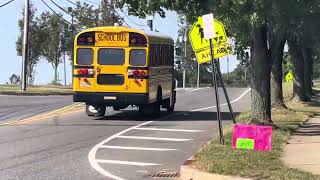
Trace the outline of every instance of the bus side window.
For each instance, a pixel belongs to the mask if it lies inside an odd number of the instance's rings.
[[[156,45],[154,44],[152,48],[153,48],[153,53],[152,57],[153,61],[153,66],[154,66],[158,65],[156,63]]]
[[[169,46],[167,45],[165,45],[165,56],[166,66],[169,66],[169,56],[170,58],[169,53]]]
[[[163,51],[163,45],[160,45],[159,48],[160,54],[160,58],[161,66],[165,65],[164,64]]]
[[[170,46],[170,54],[169,52],[170,56],[170,65],[172,65],[173,67],[174,63],[174,47],[172,46]]]

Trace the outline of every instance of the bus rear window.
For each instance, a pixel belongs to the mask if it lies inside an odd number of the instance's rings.
[[[89,48],[80,48],[77,50],[77,54],[76,63],[79,65],[92,65],[93,63],[93,50]]]
[[[98,54],[98,64],[103,65],[123,65],[125,62],[125,53],[124,49],[119,49],[101,48],[103,49],[99,49]]]
[[[140,49],[135,49],[130,51],[130,65],[135,66],[145,66],[146,64],[146,51],[141,49],[139,50]]]

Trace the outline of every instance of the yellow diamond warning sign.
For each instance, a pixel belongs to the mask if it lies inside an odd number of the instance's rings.
[[[190,40],[194,51],[197,52],[210,47],[210,41],[206,39],[205,39],[204,35],[203,22],[202,17],[199,17],[197,22],[194,23],[189,33],[189,38]],[[214,24],[213,22],[214,27],[215,35],[212,39],[212,43],[214,46],[219,44],[227,42],[227,38],[224,26],[223,25],[221,22],[214,19]]]
[[[228,40],[224,26],[221,22],[214,19],[213,25],[214,35],[212,39],[205,39],[203,22],[203,18],[199,17],[197,22],[194,23],[189,33],[189,38],[192,46],[197,58],[198,63],[204,63],[208,62],[212,60],[211,56],[210,47],[210,40],[212,41],[212,43],[214,58],[219,58],[231,54],[231,48],[229,44],[228,45]]]
[[[218,58],[232,54],[231,53],[231,48],[229,44],[228,43],[224,43],[217,46],[213,47],[214,58]],[[196,56],[199,64],[204,63],[211,61],[212,57],[211,59],[210,46],[209,48],[202,50],[198,52],[196,52]]]

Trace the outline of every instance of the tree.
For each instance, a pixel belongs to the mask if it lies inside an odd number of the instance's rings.
[[[58,83],[58,67],[61,62],[62,62],[63,49],[64,39],[63,41],[64,34],[64,30],[67,25],[65,21],[62,20],[60,15],[52,14],[48,12],[44,12],[43,14],[42,12],[40,19],[39,19],[41,22],[40,26],[43,31],[44,31],[45,37],[44,44],[42,47],[42,55],[52,66],[54,70],[54,83]]]
[[[144,17],[148,12],[158,12],[161,16],[165,16],[164,9],[172,9],[177,11],[186,15],[189,22],[193,22],[198,16],[211,12],[215,12],[215,17],[222,20],[224,22],[232,36],[236,41],[237,49],[247,49],[251,46],[251,59],[250,63],[252,67],[252,102],[251,106],[253,123],[266,124],[272,123],[271,118],[270,87],[270,76],[271,66],[270,55],[267,43],[267,23],[269,16],[267,16],[271,8],[270,1],[229,1],[231,0],[217,2],[208,0],[202,1],[193,0],[168,1],[162,1],[146,3],[143,1],[133,1],[125,0],[121,2],[120,6],[125,6],[127,3],[131,13]]]
[[[294,95],[295,99],[301,101],[309,101],[312,94],[312,74],[315,48],[319,40],[319,34],[320,23],[317,21],[320,17],[319,10],[320,12],[320,8],[318,5],[318,1],[314,0],[309,1],[304,3],[293,1],[291,5],[291,11],[288,13],[294,13],[290,15],[296,17],[292,21],[291,27],[289,29],[291,30],[288,42],[290,55],[291,55],[294,67],[293,66],[294,80],[293,87]]]
[[[95,27],[100,26],[113,26],[115,22],[116,23],[119,23],[117,24],[122,25],[123,21],[123,17],[122,19],[117,13],[116,14],[111,3],[111,2],[105,0],[101,0],[101,5],[97,8],[94,7],[94,6],[84,2],[82,5],[80,2],[77,2],[77,6],[74,11],[75,18],[77,19],[77,24],[78,30]]]
[[[20,76],[15,74],[12,74],[9,78],[10,84],[16,84],[20,83]]]
[[[116,14],[111,6],[110,2],[103,0],[101,1],[101,5],[97,8],[93,5],[86,3],[87,2],[82,3],[78,0],[76,8],[71,12],[75,19],[76,20],[72,28],[71,25],[66,25],[64,30],[65,38],[65,48],[66,54],[70,57],[72,57],[73,47],[73,42],[75,34],[75,32],[78,32],[84,29],[100,26],[113,26],[115,22],[121,25],[123,24],[123,18],[122,18],[117,14]]]
[[[40,59],[41,55],[41,49],[45,37],[43,35],[42,30],[39,25],[39,23],[36,18],[35,15],[36,11],[37,11],[31,3],[30,8],[30,19],[29,24],[30,22],[29,33],[29,47],[28,45],[29,51],[29,57],[27,63],[27,71],[28,83],[32,83],[32,79],[34,79],[35,73],[34,74],[34,69],[38,63]],[[24,9],[23,12],[23,16],[22,18],[18,20],[18,24],[20,31],[20,33],[17,41],[16,42],[16,49],[18,56],[22,56],[23,33],[24,13]]]
[[[290,28],[299,17],[296,17],[295,10],[297,9],[291,7],[291,3],[306,4],[312,3],[316,4],[317,0],[309,1],[306,3],[294,0],[285,0],[281,1],[271,0],[244,1],[236,0],[226,0],[222,1],[214,0],[190,0],[168,1],[149,1],[141,0],[137,1],[125,0],[121,0],[117,6],[122,7],[127,6],[129,13],[143,17],[152,12],[157,12],[161,17],[165,16],[165,9],[175,10],[179,13],[186,14],[188,21],[193,22],[199,16],[207,13],[214,12],[216,18],[220,19],[225,24],[236,43],[236,51],[238,55],[243,55],[245,50],[250,48],[250,58],[252,95],[251,111],[252,109],[252,123],[259,124],[273,124],[271,119],[270,76],[273,63],[273,58],[280,57],[278,53],[272,53],[272,49],[277,49],[283,40],[282,38],[277,38],[278,31],[284,29],[279,25],[284,25],[285,30]],[[304,6],[300,9],[304,11],[310,11],[310,6]],[[315,9],[314,12],[320,12]],[[272,36],[267,35],[271,33]],[[318,8],[318,6],[312,6]]]

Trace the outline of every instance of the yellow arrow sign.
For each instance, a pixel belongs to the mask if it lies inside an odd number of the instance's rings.
[[[218,58],[231,54],[231,48],[229,44],[227,43],[223,43],[225,44],[221,44],[217,46],[216,46],[213,48],[214,58]],[[199,64],[204,63],[211,61],[212,57],[211,59],[210,46],[209,48],[202,50],[196,53],[197,60]]]
[[[204,38],[203,25],[202,17],[199,17],[197,22],[194,23],[189,33],[189,38],[192,45],[194,51],[197,52],[202,51],[200,50],[208,49],[210,46],[210,42]],[[215,36],[212,40],[213,46],[223,43],[227,42],[227,38],[224,26],[223,25],[220,21],[214,20],[214,26]]]

